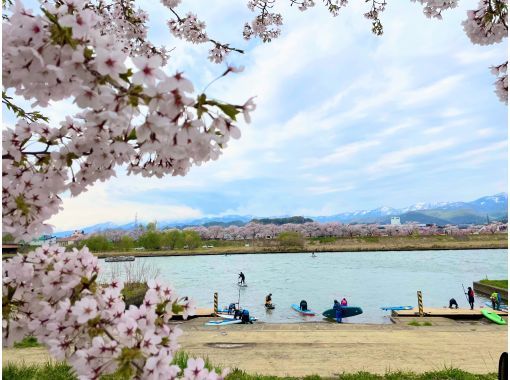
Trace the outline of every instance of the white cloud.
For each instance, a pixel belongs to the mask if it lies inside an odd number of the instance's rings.
[[[311,168],[319,166],[334,164],[338,164],[359,154],[363,154],[369,148],[377,146],[381,144],[381,142],[376,140],[369,140],[365,141],[359,141],[344,145],[338,148],[332,153],[328,155],[314,159],[307,159],[307,162],[301,168]]]
[[[417,164],[410,159],[430,154],[457,145],[459,142],[454,139],[450,139],[448,140],[439,140],[420,145],[405,148],[385,154],[377,161],[373,165],[369,166],[367,170],[369,173],[387,176],[391,171],[405,168],[409,168]]]
[[[63,200],[64,206],[64,210],[49,220],[50,224],[57,226],[57,229],[73,229],[108,221],[116,223],[125,223],[134,220],[137,213],[139,220],[147,221],[158,220],[166,220],[170,219],[175,220],[202,217],[202,211],[180,205],[170,205],[152,204],[145,202],[125,201],[114,196],[109,192],[106,184],[101,183],[96,185],[87,192],[82,194],[77,197],[65,197]]]
[[[434,101],[447,95],[463,80],[463,75],[457,74],[441,79],[429,85],[424,86],[420,88],[409,91],[403,95],[402,105],[407,106],[420,104],[421,105]]]

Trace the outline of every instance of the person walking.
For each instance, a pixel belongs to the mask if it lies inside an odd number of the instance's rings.
[[[347,302],[346,298],[343,298],[340,304],[342,306],[348,306],[348,302]]]
[[[466,293],[468,297],[468,301],[471,309],[472,311],[474,308],[474,303],[475,301],[474,296],[474,292],[472,288],[470,287],[468,287],[468,289],[467,293]]]
[[[334,300],[334,303],[333,308],[335,311],[335,318],[337,323],[342,323],[342,307],[340,303],[336,300]]]

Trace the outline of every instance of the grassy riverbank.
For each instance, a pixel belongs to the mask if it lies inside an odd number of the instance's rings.
[[[479,282],[483,284],[496,287],[504,289],[508,289],[508,280],[492,280],[486,279]]]
[[[460,380],[495,380],[498,378],[496,373],[486,374],[474,374],[457,369],[449,368],[447,369],[418,374],[411,372],[396,372],[392,371],[382,375],[374,374],[367,372],[347,373],[339,374],[338,376],[325,378],[314,375],[299,378],[295,377],[285,377],[256,375],[252,375],[237,369],[233,371],[228,375],[226,380],[296,380],[300,379],[307,380],[335,379],[342,380],[398,380],[402,379],[411,380],[441,380],[445,379]],[[2,378],[5,380],[77,380],[70,367],[64,363],[55,363],[49,362],[42,365],[10,364],[2,368]],[[109,376],[107,380],[121,380]]]
[[[420,250],[446,250],[508,248],[508,234],[503,234],[485,235],[451,236],[440,235],[436,236],[400,236],[336,238],[312,239],[306,241],[303,247],[285,247],[278,245],[276,241],[264,240],[251,242],[243,241],[222,241],[213,243],[221,243],[221,246],[215,246],[211,248],[184,249],[169,250],[139,251],[95,252],[100,257],[106,257],[122,255],[147,256],[171,256],[204,255],[266,253],[319,252],[393,251]]]

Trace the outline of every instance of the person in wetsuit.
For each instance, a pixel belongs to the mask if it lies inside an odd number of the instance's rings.
[[[241,273],[240,271],[238,284],[243,285],[245,284],[245,276],[242,271]]]
[[[300,310],[305,311],[303,310],[308,310],[307,306],[307,302],[304,300],[303,299],[300,303]]]
[[[267,295],[265,299],[265,307],[272,307],[272,295],[271,293]]]
[[[333,308],[335,311],[335,318],[337,323],[342,323],[342,307],[340,303],[336,300],[334,300],[334,303]]]
[[[449,308],[452,309],[455,307],[455,309],[458,309],[458,305],[457,301],[453,298],[451,300],[450,298],[449,304]]]

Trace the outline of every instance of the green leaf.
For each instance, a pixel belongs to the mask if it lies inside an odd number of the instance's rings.
[[[176,303],[173,303],[172,306],[172,313],[177,314],[178,314],[184,310],[184,307]]]
[[[218,104],[217,106],[228,116],[233,120],[236,121],[236,116],[239,112],[236,108],[236,107],[230,104]]]
[[[71,152],[66,155],[66,163],[68,167],[72,166],[73,160],[78,158],[78,156],[74,153]]]
[[[83,54],[84,54],[84,58],[88,60],[92,59],[93,55],[93,50],[87,47],[86,49],[85,47]]]
[[[125,82],[130,83],[129,78],[130,77],[133,75],[132,69],[130,67],[125,73],[119,74],[119,77],[125,81]]]
[[[136,129],[133,128],[129,134],[127,138],[129,140],[136,140],[137,136],[136,135]]]
[[[130,95],[129,98],[129,104],[134,107],[138,107],[139,103],[139,99],[138,97],[134,95]]]

